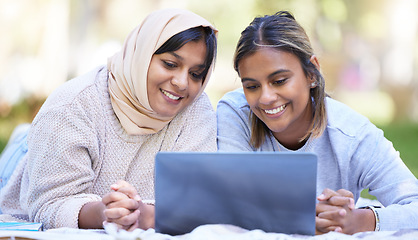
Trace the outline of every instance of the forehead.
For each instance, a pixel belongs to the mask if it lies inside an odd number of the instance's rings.
[[[302,70],[300,62],[298,58],[295,54],[289,52],[278,50],[274,48],[268,47],[262,47],[257,50],[253,53],[244,57],[239,61],[238,65],[238,69],[241,77],[249,75],[260,75],[269,74],[278,70],[286,70],[294,72]]]

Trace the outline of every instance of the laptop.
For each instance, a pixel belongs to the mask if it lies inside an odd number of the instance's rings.
[[[232,224],[249,230],[260,229],[266,232],[311,235],[315,235],[315,221],[317,158],[314,153],[276,152],[242,152],[238,153],[214,152],[210,153],[200,152],[159,152],[155,159],[155,232],[176,235],[188,233],[198,226],[208,224]]]

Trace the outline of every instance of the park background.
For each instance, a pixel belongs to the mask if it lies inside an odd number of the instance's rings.
[[[4,148],[14,127],[21,123],[30,122],[47,96],[62,83],[86,72],[98,65],[105,64],[108,57],[119,50],[127,34],[142,21],[144,17],[154,10],[171,7],[188,9],[206,18],[219,29],[218,57],[214,73],[206,89],[214,107],[223,94],[240,86],[240,80],[234,71],[232,62],[234,50],[242,30],[257,16],[274,13],[281,10],[289,10],[306,30],[321,64],[321,70],[326,80],[326,90],[330,96],[345,103],[368,118],[385,131],[385,135],[394,145],[409,168],[418,176],[418,15],[418,1],[414,0],[145,0],[0,0],[0,24],[2,32],[0,39],[0,152]]]

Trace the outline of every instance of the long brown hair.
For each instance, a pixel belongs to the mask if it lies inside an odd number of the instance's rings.
[[[234,57],[234,67],[239,75],[238,67],[239,61],[245,57],[254,53],[262,47],[271,47],[281,51],[289,52],[297,56],[300,61],[305,76],[316,79],[316,87],[311,89],[310,94],[312,101],[314,113],[313,121],[309,130],[306,134],[300,141],[306,140],[309,136],[318,137],[322,134],[326,127],[327,121],[325,103],[325,98],[327,95],[325,92],[325,81],[322,75],[315,65],[310,60],[314,54],[308,37],[305,31],[297,22],[291,13],[285,11],[281,11],[273,15],[266,15],[263,17],[256,17],[242,33],[237,45]],[[252,111],[250,118],[252,124],[251,135],[251,143],[255,148],[259,148],[263,144],[266,135],[270,130]]]

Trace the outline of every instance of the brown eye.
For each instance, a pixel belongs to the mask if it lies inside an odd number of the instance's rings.
[[[164,65],[168,68],[175,68],[176,66],[176,64],[166,61],[163,61]]]
[[[259,87],[256,85],[246,85],[245,88],[249,90],[254,90]]]
[[[203,79],[203,73],[190,72],[190,76],[191,75],[193,79],[198,80],[199,80],[199,81]]]
[[[280,85],[284,83],[286,83],[284,82],[288,79],[287,78],[285,79],[277,80],[272,83],[276,85]]]

